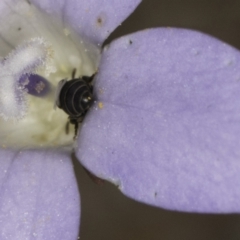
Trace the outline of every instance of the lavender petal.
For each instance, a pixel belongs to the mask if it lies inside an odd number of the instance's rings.
[[[97,176],[111,181],[117,185],[124,194],[136,200],[160,207],[179,211],[220,213],[235,212],[240,212],[240,108],[240,54],[238,50],[210,36],[194,31],[170,28],[160,28],[158,29],[146,30],[123,37],[114,42],[104,50],[96,79],[95,92],[97,101],[87,116],[81,129],[76,150],[77,157],[85,167]]]
[[[60,19],[62,19],[62,24],[66,27],[70,26],[81,36],[93,43],[98,44],[102,44],[105,39],[110,35],[112,31],[122,23],[135,9],[142,0],[111,0],[107,1],[89,0],[67,0],[69,1],[59,0],[56,1],[48,0],[41,1],[37,0],[32,0],[31,2],[40,9],[45,12],[52,15],[56,16]]]
[[[55,240],[59,239],[70,240],[77,239],[80,213],[79,204],[79,194],[69,153],[68,151],[57,149],[53,150],[37,150],[13,151],[1,149],[1,155],[0,178],[1,189],[0,200],[0,239],[4,240],[11,239],[33,239],[44,240],[48,239]]]

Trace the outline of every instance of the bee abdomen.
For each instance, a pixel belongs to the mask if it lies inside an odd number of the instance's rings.
[[[92,101],[92,92],[90,88],[86,83],[85,81],[80,78],[78,79],[73,79],[65,83],[60,91],[59,98],[59,105],[58,107],[63,109],[70,117],[71,118],[77,118],[83,116],[91,105]]]

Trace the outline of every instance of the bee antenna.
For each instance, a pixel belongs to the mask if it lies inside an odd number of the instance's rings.
[[[74,68],[72,72],[72,79],[76,78],[75,77],[76,72],[76,68]]]

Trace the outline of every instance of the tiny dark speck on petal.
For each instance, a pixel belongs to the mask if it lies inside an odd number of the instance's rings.
[[[129,44],[131,45],[133,43],[132,40],[129,40]]]
[[[155,199],[157,196],[157,192],[154,193]]]
[[[98,16],[97,21],[98,26],[102,26],[103,21],[101,17],[99,17]]]
[[[21,31],[21,27],[20,28],[19,26],[18,31]]]
[[[106,22],[107,16],[104,12],[103,12],[99,14],[96,20],[96,23],[98,27],[103,27],[104,26]]]

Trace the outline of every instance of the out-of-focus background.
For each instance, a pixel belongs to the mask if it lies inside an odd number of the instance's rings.
[[[99,186],[93,183],[77,161],[75,161],[75,169],[77,174],[81,196],[82,214],[80,232],[81,240],[240,240],[240,215],[224,215],[192,214],[167,211],[136,202],[122,195],[117,188],[109,183]],[[120,36],[146,28],[171,26],[199,30],[214,36],[240,49],[240,0],[144,0],[138,8],[111,36],[107,41],[107,44],[111,40]]]

